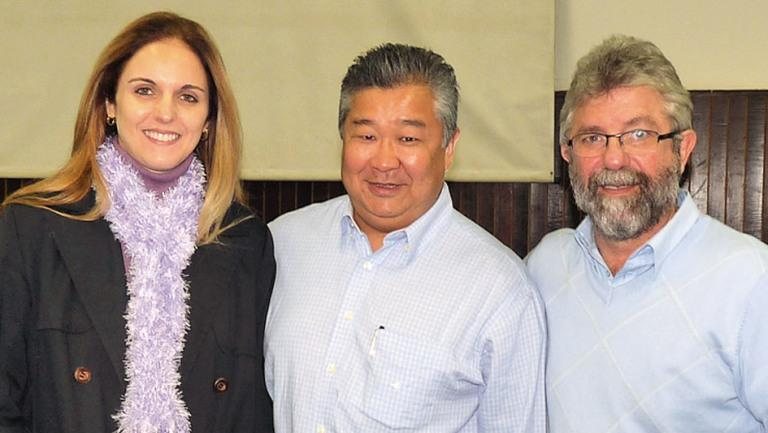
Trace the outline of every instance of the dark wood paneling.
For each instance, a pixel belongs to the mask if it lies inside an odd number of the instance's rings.
[[[695,201],[702,210],[737,229],[768,241],[768,225],[766,219],[768,208],[768,161],[766,157],[768,129],[768,91],[692,91],[695,109],[694,124],[699,140],[689,165],[688,181],[683,185],[690,190]],[[561,161],[556,146],[555,159],[555,181],[551,183],[478,183],[450,182],[455,207],[490,232],[520,255],[525,255],[547,232],[563,227],[574,227],[583,217],[573,203],[568,182],[567,166]],[[248,181],[245,185],[250,204],[263,219],[270,221],[282,213],[343,194],[343,186],[338,182]],[[22,179],[0,179],[2,197],[30,181]],[[558,92],[555,96],[556,114],[562,105],[563,94]],[[555,138],[558,132],[555,124]]]
[[[725,222],[738,230],[743,230],[744,218],[744,209],[746,142],[747,94],[738,94],[731,97],[727,130],[728,142],[728,150],[726,156],[726,203]]]
[[[755,210],[760,213],[758,218],[762,225],[760,237],[764,242],[768,242],[768,222],[765,221],[768,219],[768,195],[768,113],[768,97],[765,93],[761,95],[763,102],[762,106],[763,110],[762,123],[764,124],[762,134],[758,134],[762,139],[762,144],[758,141],[755,146],[762,147],[763,163],[763,177],[762,181],[763,185],[762,190],[762,207],[761,211]]]
[[[757,237],[763,236],[764,214],[765,174],[766,124],[768,95],[749,95],[747,107],[746,130],[746,143],[744,155],[745,173],[744,189],[745,191],[743,216],[744,220],[742,231]]]
[[[730,109],[730,99],[728,94],[711,94],[710,99],[710,119],[709,132],[710,140],[708,148],[708,200],[707,213],[721,221],[725,221],[726,211],[727,164],[728,144],[728,124]],[[712,183],[711,179],[720,180]]]
[[[709,93],[698,93],[692,95],[693,103],[695,108],[693,118],[693,126],[697,133],[698,142],[690,159],[688,166],[689,171],[688,176],[688,182],[687,186],[700,210],[708,210],[708,196],[709,192],[708,185],[709,173],[708,173],[710,146],[711,100]]]

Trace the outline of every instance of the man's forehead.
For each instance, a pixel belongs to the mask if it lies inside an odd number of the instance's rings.
[[[406,85],[390,88],[372,87],[361,89],[353,94],[350,103],[350,109],[347,120],[353,124],[371,124],[386,118],[390,120],[396,118],[407,126],[425,126],[431,117],[436,117],[435,101],[432,91],[428,86],[418,85]]]
[[[370,86],[358,88],[351,93],[351,96],[353,100],[362,95],[384,95],[396,93],[405,94],[427,94],[434,98],[434,95],[432,89],[428,84],[415,82],[415,83],[406,82],[390,86]]]
[[[646,115],[636,115],[638,116],[631,117],[620,122],[621,128],[626,129],[638,128],[645,129],[653,129],[655,130],[661,127],[658,120],[654,117]],[[609,119],[592,119],[588,120],[579,120],[575,126],[574,133],[589,132],[605,132],[604,121]]]
[[[586,97],[580,102],[574,112],[574,126],[582,127],[597,123],[609,122],[618,123],[630,126],[649,124],[653,126],[657,125],[667,117],[667,111],[664,99],[656,89],[646,86],[626,86],[607,91],[597,95]]]
[[[656,87],[645,84],[638,84],[636,85],[624,85],[614,87],[594,93],[585,95],[578,105],[581,106],[597,100],[610,100],[620,102],[630,97],[639,98],[649,98],[657,102],[663,102],[664,99],[661,92]]]

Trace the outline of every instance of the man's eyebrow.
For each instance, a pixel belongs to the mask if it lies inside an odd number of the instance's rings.
[[[585,125],[578,128],[579,129],[573,131],[574,134],[589,133],[600,133],[604,132],[603,128],[600,127],[596,125]]]
[[[372,120],[367,118],[362,118],[358,119],[352,119],[351,122],[354,125],[359,125],[366,126],[375,124],[376,123]]]
[[[644,123],[649,125],[654,128],[658,128],[658,125],[651,116],[642,115],[634,117],[625,123],[625,127],[631,127],[639,125]]]
[[[658,124],[651,116],[641,115],[632,118],[623,124],[624,131],[616,131],[616,133],[623,132],[627,130],[635,127],[641,124],[646,124],[652,128],[657,128]],[[599,126],[595,125],[584,125],[573,131],[574,134],[589,133],[606,133],[605,129]]]
[[[411,126],[419,128],[426,128],[426,122],[420,120],[412,119],[404,119],[399,122],[406,126]],[[366,118],[361,118],[357,119],[352,119],[351,122],[354,125],[360,125],[364,126],[375,125],[376,123],[374,120]]]
[[[421,128],[425,128],[427,124],[423,121],[414,119],[404,119],[400,122],[408,126],[412,126]]]

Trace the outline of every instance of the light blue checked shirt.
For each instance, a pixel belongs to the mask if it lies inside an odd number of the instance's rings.
[[[530,273],[540,289],[546,305],[550,341],[547,377],[548,408],[551,433],[595,433],[612,432],[635,433],[764,433],[768,424],[768,277],[768,247],[756,239],[736,231],[701,213],[687,193],[680,193],[678,211],[660,232],[631,256],[620,272],[612,276],[595,245],[591,221],[587,219],[575,230],[561,230],[546,236],[526,260]]]
[[[520,259],[488,233],[453,209],[448,189],[445,185],[435,206],[410,226],[387,235],[382,248],[372,254],[368,241],[355,224],[347,195],[284,215],[269,225],[274,237],[278,271],[267,322],[265,342],[267,387],[274,400],[276,432],[354,432],[545,432],[544,364],[545,330],[542,304],[526,275]]]

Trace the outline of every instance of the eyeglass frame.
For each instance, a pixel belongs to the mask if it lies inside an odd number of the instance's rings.
[[[685,131],[683,130],[674,130],[668,133],[660,134],[658,131],[640,128],[636,128],[615,134],[608,134],[597,132],[588,132],[576,134],[572,138],[568,139],[567,145],[573,149],[574,149],[573,143],[573,139],[581,135],[597,135],[605,137],[605,143],[603,147],[603,152],[595,154],[594,156],[601,155],[608,147],[610,138],[617,138],[622,149],[624,149],[624,141],[623,137],[633,132],[642,131],[656,135],[656,144],[667,139],[672,139],[677,135]]]

